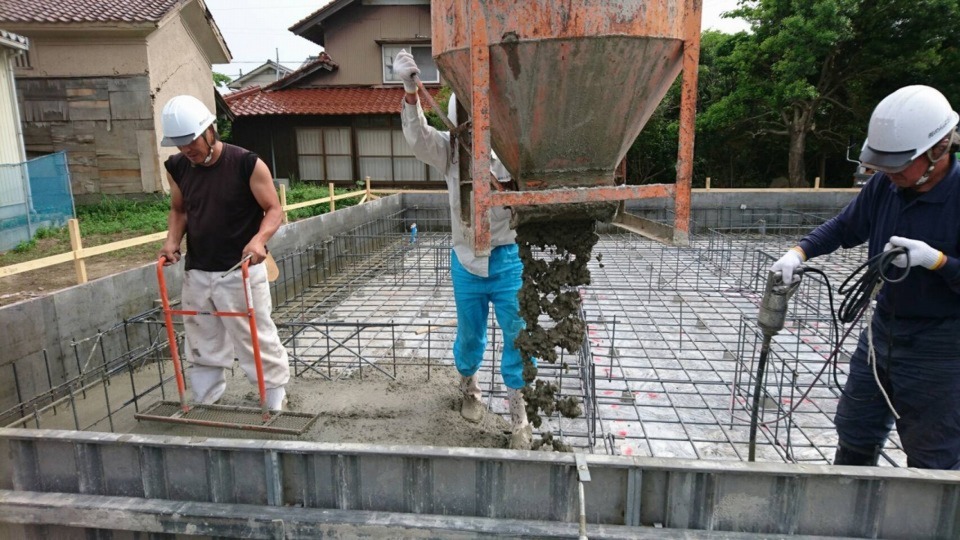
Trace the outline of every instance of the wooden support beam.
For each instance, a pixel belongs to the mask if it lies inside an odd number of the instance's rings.
[[[77,250],[7,266],[0,268],[0,278],[71,261],[79,261],[83,263],[83,259],[119,250],[165,239],[168,232],[160,232],[101,245]],[[76,234],[79,234],[79,226]]]
[[[287,205],[284,207],[284,211],[288,211],[292,210],[316,205],[333,201],[354,198],[364,196],[364,191],[362,190],[342,194],[331,197],[329,196],[318,199]]]
[[[286,192],[286,186],[283,184],[279,184],[279,196],[281,207],[283,210],[282,224],[283,222],[285,224],[289,222],[287,211]]]
[[[82,247],[82,242],[78,220],[74,218],[68,220],[68,225],[72,249],[74,257],[74,265],[78,284],[82,284],[87,282],[87,277],[85,263],[80,254]]]

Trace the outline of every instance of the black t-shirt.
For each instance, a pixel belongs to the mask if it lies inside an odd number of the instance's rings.
[[[165,167],[180,190],[187,218],[186,229],[187,245],[186,270],[226,271],[241,260],[243,248],[259,230],[264,214],[263,210],[252,193],[250,179],[258,158],[256,154],[224,142],[220,158],[211,166],[195,166],[181,154],[174,155],[166,160]]]

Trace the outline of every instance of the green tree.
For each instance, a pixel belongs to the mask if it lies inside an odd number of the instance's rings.
[[[215,87],[219,88],[224,87],[233,80],[232,78],[224,74],[217,72],[213,72],[212,76]]]
[[[738,72],[725,62],[741,36],[714,31],[707,31],[702,34],[698,80],[698,113],[694,160],[694,186],[702,186],[706,176],[712,176],[714,186],[732,187],[734,178],[743,186],[746,178],[758,175],[752,169],[755,143],[735,127],[742,112],[732,107],[723,110],[730,118],[715,114],[710,119],[704,116],[704,109],[734,90],[737,84]],[[678,77],[646,123],[627,154],[627,176],[629,184],[670,183],[675,180],[678,145],[681,77]],[[722,176],[724,181],[718,183],[718,175]]]
[[[736,129],[760,141],[770,137],[784,137],[787,141],[787,174],[791,187],[807,182],[806,164],[808,145],[813,138],[817,144],[842,148],[853,129],[863,130],[870,111],[880,97],[902,85],[930,81],[952,49],[950,43],[958,10],[957,0],[740,0],[738,9],[729,15],[742,17],[750,23],[752,32],[740,34],[729,55],[719,62],[727,72],[737,74],[736,85],[706,108],[701,121],[715,131]]]

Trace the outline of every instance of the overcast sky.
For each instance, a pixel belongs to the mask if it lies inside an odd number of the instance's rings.
[[[308,56],[315,55],[321,50],[319,46],[288,31],[289,27],[329,3],[325,0],[206,0],[207,5],[224,37],[233,57],[233,63],[213,65],[214,70],[234,78],[259,66],[268,60],[275,60],[279,57],[280,63],[292,68],[298,67]],[[720,13],[736,8],[737,0],[703,0],[703,29],[715,29],[730,33],[746,29],[746,24],[740,20],[722,19]]]

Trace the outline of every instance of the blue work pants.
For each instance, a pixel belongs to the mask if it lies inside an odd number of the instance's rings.
[[[896,319],[878,313],[873,318],[873,339],[879,378],[900,418],[896,425],[910,467],[960,470],[960,319]],[[861,334],[857,349],[850,362],[850,372],[835,417],[835,423],[841,444],[865,454],[882,447],[895,420],[878,388],[868,357],[866,328]]]
[[[454,346],[454,358],[457,369],[461,375],[470,377],[480,368],[487,342],[487,323],[489,311],[489,304],[493,304],[495,314],[503,335],[503,353],[501,363],[501,373],[505,386],[518,390],[524,386],[522,375],[523,366],[520,353],[513,343],[526,324],[519,314],[518,292],[521,286],[522,266],[516,244],[494,247],[489,258],[489,272],[486,278],[474,275],[465,269],[458,260],[455,252],[451,251],[451,271],[457,315],[457,334]]]

